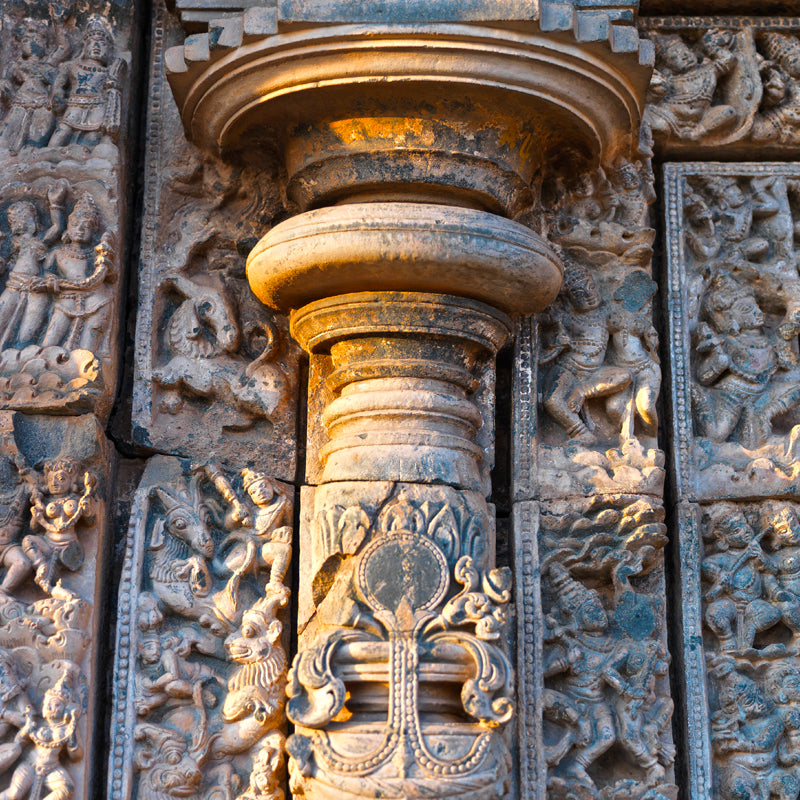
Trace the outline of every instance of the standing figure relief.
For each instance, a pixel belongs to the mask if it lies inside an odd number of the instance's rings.
[[[81,406],[100,393],[103,385],[103,366],[114,352],[110,338],[111,319],[116,303],[116,269],[110,234],[106,229],[98,202],[90,192],[76,192],[64,179],[41,188],[47,203],[50,225],[43,231],[39,204],[34,199],[14,200],[5,208],[5,221],[9,234],[5,248],[6,280],[0,296],[0,387],[8,404],[26,403],[46,409],[49,404]]]
[[[0,147],[14,157],[29,158],[31,151],[77,145],[85,152],[94,148],[103,141],[115,141],[119,135],[122,115],[122,91],[127,69],[127,63],[115,53],[116,45],[113,31],[105,17],[95,13],[87,18],[81,32],[76,29],[71,37],[67,25],[69,12],[64,5],[50,4],[50,20],[27,18],[18,24],[15,34],[17,53],[0,82],[0,98],[8,109],[0,126]]]
[[[648,226],[649,206],[653,198],[647,163],[619,159],[599,170],[581,173],[576,179],[555,181],[555,186],[541,190],[554,195],[550,237],[560,249],[565,271],[560,295],[541,317],[539,353],[542,413],[540,453],[540,479],[554,497],[573,490],[579,494],[602,487],[610,491],[657,492],[663,479],[663,456],[657,449],[658,403],[661,381],[657,334],[652,322],[652,305],[657,286],[649,275],[654,231]],[[565,485],[563,476],[569,474],[571,489]]]

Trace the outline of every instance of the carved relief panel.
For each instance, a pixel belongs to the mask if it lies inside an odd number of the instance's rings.
[[[540,189],[551,241],[559,246],[566,269],[561,292],[555,303],[539,318],[538,359],[540,405],[536,437],[536,497],[563,497],[601,492],[635,492],[660,495],[663,489],[664,457],[657,445],[657,403],[661,382],[657,334],[652,321],[653,298],[658,287],[651,275],[652,246],[656,231],[649,227],[648,207],[654,196],[648,162],[633,163],[623,159],[596,171],[585,171]],[[527,369],[520,360],[517,369]]]
[[[110,411],[118,370],[119,299],[122,283],[120,269],[125,250],[120,222],[127,199],[125,164],[117,143],[129,123],[128,107],[131,30],[132,10],[99,2],[6,5],[0,47],[4,69],[0,82],[0,261],[4,267],[0,296],[0,407],[32,412],[78,413],[92,411],[102,418]]]
[[[682,580],[684,631],[690,763],[693,790],[701,797],[735,798],[744,790],[754,793],[767,791],[777,797],[794,797],[800,787],[796,761],[797,688],[798,658],[796,612],[798,601],[796,574],[800,527],[796,502],[767,500],[747,503],[725,501],[702,506],[684,505],[680,512],[683,570]]]
[[[158,457],[150,460],[137,493],[128,534],[119,610],[111,772],[108,797],[138,799],[193,797],[247,800],[283,798],[287,653],[288,572],[292,555],[293,488],[249,467],[236,472],[223,471],[218,465]]]
[[[672,389],[677,439],[676,466],[684,499],[708,499],[795,494],[800,469],[796,441],[800,437],[798,339],[800,328],[800,288],[795,251],[795,228],[799,213],[800,167],[788,164],[703,164],[667,165],[669,301],[674,376]]]
[[[96,719],[95,705],[100,674],[98,635],[104,622],[101,608],[106,599],[103,543],[107,541],[106,499],[112,466],[103,434],[92,417],[62,418],[32,417],[0,411],[0,621],[0,681],[4,700],[0,727],[0,797],[29,797],[88,798],[100,767],[88,757],[103,721]]]
[[[663,548],[668,537],[660,502],[641,496],[615,495],[536,504],[519,503],[515,517],[518,612],[518,653],[522,754],[521,793],[522,797],[595,798],[626,798],[677,797],[671,726],[673,707],[668,680],[669,658],[666,642]]]
[[[643,33],[655,43],[656,60],[642,131],[644,141],[661,153],[686,153],[699,155],[723,147],[729,152],[744,155],[756,145],[760,154],[799,153],[800,147],[800,22],[797,18],[740,17],[667,17],[646,19]]]
[[[461,792],[466,798],[501,798],[508,795],[512,764],[504,729],[513,716],[512,670],[507,651],[511,575],[507,569],[493,569],[494,522],[492,510],[478,493],[420,484],[357,481],[327,484],[304,492],[313,513],[303,523],[300,540],[299,652],[289,677],[287,714],[297,727],[289,741],[291,789],[294,795],[330,798],[371,796],[376,784],[387,792],[410,797],[448,797]]]
[[[154,49],[148,103],[148,149],[146,158],[134,406],[134,438],[138,443],[188,457],[210,457],[235,466],[246,460],[284,479],[294,480],[299,350],[289,337],[286,319],[265,309],[250,292],[245,273],[245,256],[272,222],[285,213],[276,164],[265,154],[262,164],[224,163],[188,145],[163,73],[163,53],[170,44],[183,40],[179,24],[158,3],[153,24]]]

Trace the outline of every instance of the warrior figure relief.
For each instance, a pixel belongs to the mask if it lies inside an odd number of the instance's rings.
[[[797,366],[795,354],[788,348],[779,348],[764,329],[764,316],[751,289],[729,276],[718,276],[712,282],[705,296],[701,310],[703,320],[696,331],[695,350],[699,356],[696,368],[697,379],[700,385],[692,385],[692,398],[699,434],[718,442],[725,442],[735,433],[745,447],[756,448],[765,443],[770,436],[772,419],[800,405],[800,387],[793,381],[778,382],[774,379],[779,371],[794,370]]]
[[[54,111],[61,114],[57,127],[50,139],[49,146],[60,147],[74,142],[90,147],[99,143],[104,134],[115,140],[119,132],[121,108],[121,85],[126,65],[122,59],[114,56],[114,37],[107,23],[102,17],[95,15],[88,22],[85,33],[80,57],[66,62],[60,67],[53,83],[51,102]]]
[[[716,661],[710,673],[718,680],[718,709],[711,715],[711,739],[719,775],[720,796],[722,800],[739,800],[744,797],[783,800],[795,800],[800,790],[798,778],[779,764],[779,751],[784,741],[786,724],[782,716],[755,681],[737,671],[733,659],[723,658]]]
[[[287,605],[290,593],[284,582],[291,558],[292,504],[285,488],[264,474],[246,468],[239,476],[228,476],[217,464],[192,464],[173,474],[173,479],[149,487],[151,519],[144,583],[150,590],[138,592],[137,624],[141,632],[135,664],[135,706],[137,717],[133,763],[140,773],[138,797],[142,800],[152,797],[247,798],[246,786],[270,786],[269,800],[280,800],[284,766],[283,714],[287,666],[279,611]],[[180,760],[164,761],[163,754],[150,758],[161,746],[181,756]]]
[[[656,698],[655,679],[666,674],[669,662],[663,647],[657,640],[649,640],[642,646],[622,640],[610,630],[610,622],[599,593],[576,581],[562,565],[555,563],[550,566],[550,579],[557,598],[557,613],[548,617],[550,647],[545,651],[545,678],[558,677],[559,681],[546,691],[544,716],[568,722],[568,729],[559,743],[548,748],[548,765],[558,768],[550,780],[552,790],[565,781],[567,787],[576,783],[596,797],[599,792],[588,770],[616,743],[644,773],[644,785],[652,787],[660,785],[665,777],[665,766],[672,763],[673,749],[662,741],[662,734],[669,726],[673,708],[669,697]]]

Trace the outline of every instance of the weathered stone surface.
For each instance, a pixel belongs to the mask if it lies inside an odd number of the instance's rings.
[[[71,414],[93,411],[102,420],[110,411],[119,368],[118,341],[122,257],[125,251],[123,218],[128,198],[126,163],[118,144],[130,134],[130,46],[138,42],[137,30],[132,29],[133,9],[119,4],[90,2],[26,6],[4,3],[0,55],[4,68],[0,91],[0,258],[6,270],[0,301],[0,408]]]
[[[510,585],[509,571],[493,569],[493,515],[480,494],[434,485],[352,481],[322,485],[313,490],[313,515],[300,541],[313,555],[301,564],[301,609],[306,609],[297,656],[290,675],[288,713],[297,728],[289,743],[292,791],[311,798],[373,797],[378,786],[383,796],[505,798],[512,763],[500,729],[512,717],[512,669],[505,651]]]
[[[794,228],[797,211],[798,167],[791,164],[685,164],[666,166],[668,201],[667,226],[672,359],[674,364],[673,401],[677,439],[676,466],[681,496],[686,499],[715,499],[797,495],[800,470],[795,443],[800,432],[797,419],[799,366],[797,341],[800,289],[794,246]]]
[[[131,515],[120,597],[112,738],[113,755],[107,796],[116,798],[235,797],[250,799],[281,796],[284,777],[285,691],[287,662],[285,622],[289,596],[287,576],[292,551],[293,489],[248,467],[233,475],[216,466],[157,456],[148,462]]]
[[[248,289],[243,256],[277,215],[284,213],[274,169],[222,162],[202,154],[186,142],[164,79],[163,50],[180,37],[180,28],[159,3],[153,24],[155,48],[152,65],[148,111],[149,148],[145,168],[145,193],[134,394],[134,439],[140,444],[183,456],[217,460],[235,468],[250,465],[287,480],[294,480],[299,351],[289,337],[285,318],[266,313]]]
[[[520,797],[675,797],[671,719],[673,707],[667,680],[669,657],[666,647],[663,547],[667,540],[663,509],[652,498],[620,495],[536,504],[529,502],[516,503],[514,513],[519,681],[521,772]]]
[[[796,157],[800,151],[800,123],[797,118],[800,105],[800,21],[775,17],[672,17],[646,20],[645,29],[656,49],[656,67],[648,94],[648,106],[644,117],[643,136],[652,138],[659,154],[719,158],[720,146],[732,157],[750,158],[755,145],[761,158],[773,156]]]
[[[798,656],[795,619],[797,606],[796,563],[800,533],[796,503],[772,500],[748,503],[720,502],[702,506],[687,503],[680,506],[683,629],[688,717],[691,791],[699,797],[734,798],[744,791],[755,792],[758,785],[775,786],[776,795],[793,796],[799,789],[795,760]]]
[[[102,736],[102,714],[97,707],[101,683],[103,639],[106,557],[109,534],[106,502],[113,482],[113,461],[100,428],[91,416],[51,418],[0,412],[1,533],[0,554],[0,678],[4,700],[1,730],[0,786],[3,798],[52,796],[88,800],[102,766],[91,759],[96,736]]]
[[[540,318],[536,352],[527,344],[514,367],[524,375],[539,373],[541,410],[536,430],[536,471],[527,498],[552,498],[622,492],[662,495],[664,476],[664,456],[657,446],[657,402],[661,381],[657,334],[653,324],[653,298],[658,287],[651,277],[652,244],[656,232],[649,227],[648,206],[653,196],[648,164],[624,159],[602,169],[556,180],[550,190],[542,189],[542,197],[552,198],[545,212],[551,238],[560,251],[564,265],[564,283],[559,298]]]
[[[506,315],[484,304],[442,295],[385,292],[344,295],[308,305],[292,315],[292,333],[313,356],[310,393],[324,382],[328,391],[309,397],[308,481],[325,482],[332,480],[396,480],[441,483],[489,493],[489,471],[492,465],[493,403],[489,393],[493,384],[494,357],[511,332],[511,321]]]

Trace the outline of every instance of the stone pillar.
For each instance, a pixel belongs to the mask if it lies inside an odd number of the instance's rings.
[[[632,25],[636,4],[601,13],[576,3],[479,2],[458,6],[448,2],[359,5],[308,0],[252,7],[215,19],[190,2],[180,5],[184,24],[196,32],[166,54],[168,72],[187,133],[197,145],[224,155],[239,151],[256,160],[275,153],[286,168],[286,194],[301,213],[270,230],[247,259],[250,287],[266,305],[291,314],[291,333],[310,356],[307,483],[302,496],[299,648],[289,677],[287,714],[297,727],[288,744],[292,792],[312,798],[506,798],[513,761],[502,728],[514,715],[512,671],[506,652],[510,573],[495,569],[493,509],[486,503],[492,455],[494,357],[513,332],[510,315],[544,310],[560,290],[562,257],[543,235],[548,198],[541,185],[575,163],[593,167],[631,153],[652,54]]]

